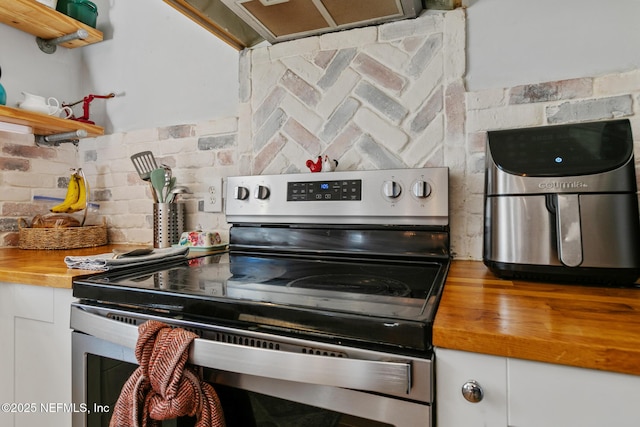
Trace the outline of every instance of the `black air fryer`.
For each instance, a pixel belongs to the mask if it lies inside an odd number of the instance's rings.
[[[497,275],[504,278],[520,278],[555,281],[609,284],[629,284],[635,282],[640,273],[640,229],[631,126],[628,119],[488,132],[486,155],[484,243],[483,262]]]

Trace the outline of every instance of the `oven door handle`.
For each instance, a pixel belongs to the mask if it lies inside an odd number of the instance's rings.
[[[374,392],[394,394],[408,394],[411,388],[411,362],[406,360],[388,361],[376,361],[294,353],[285,351],[251,347],[196,338],[190,347],[189,364],[217,370],[304,383],[326,385]],[[136,326],[103,317],[89,312],[79,307],[71,306],[71,328],[95,337],[134,350],[138,337],[138,330]]]

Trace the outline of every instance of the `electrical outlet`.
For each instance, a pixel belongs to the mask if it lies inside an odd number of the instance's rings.
[[[206,212],[222,212],[222,203],[223,195],[222,191],[223,185],[222,186],[223,181],[222,178],[218,178],[212,180],[208,188],[204,198],[203,210]]]

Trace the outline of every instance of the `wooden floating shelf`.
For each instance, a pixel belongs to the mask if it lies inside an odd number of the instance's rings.
[[[0,0],[0,22],[40,38],[48,40],[74,33],[81,28],[88,32],[88,37],[83,40],[77,39],[62,43],[61,46],[68,48],[76,48],[99,42],[103,40],[103,33],[98,30],[44,5],[34,0]]]
[[[96,137],[104,134],[104,129],[99,126],[85,123],[69,119],[65,119],[44,114],[11,107],[0,106],[0,122],[3,122],[32,127],[34,135],[50,135],[76,131],[81,129],[87,131],[87,137]]]

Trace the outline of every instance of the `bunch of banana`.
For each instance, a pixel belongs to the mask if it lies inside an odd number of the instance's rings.
[[[51,208],[50,211],[56,213],[73,213],[86,208],[87,204],[87,190],[86,181],[80,170],[78,169],[71,174],[66,195],[63,202]]]

